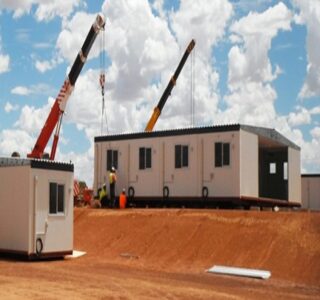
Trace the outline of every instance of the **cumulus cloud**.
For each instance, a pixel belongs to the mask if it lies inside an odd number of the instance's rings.
[[[10,59],[9,55],[5,54],[2,53],[2,40],[0,36],[0,74],[7,72],[10,70]]]
[[[293,127],[299,126],[312,123],[311,122],[311,113],[306,108],[300,107],[297,112],[293,112],[289,113],[288,120],[289,125],[290,125]]]
[[[232,46],[228,54],[229,62],[228,87],[230,92],[224,99],[227,105],[227,109],[219,116],[219,120],[224,120],[236,122],[242,122],[254,125],[267,126],[274,121],[277,115],[275,110],[274,103],[277,97],[277,93],[271,84],[281,72],[280,66],[272,66],[268,53],[271,48],[272,39],[276,36],[280,30],[291,30],[290,24],[292,19],[292,15],[288,8],[281,2],[276,5],[260,13],[255,12],[251,12],[246,16],[234,22],[230,28],[232,40],[236,44]]]
[[[36,69],[41,73],[45,73],[45,72],[53,69],[57,66],[58,62],[55,60],[48,61],[46,60],[42,61],[38,60],[36,60],[35,65]]]
[[[57,16],[64,18],[68,17],[76,7],[80,6],[82,2],[81,0],[53,0],[49,1],[37,0],[14,0],[16,1],[8,0],[2,0],[0,3],[0,9],[12,10],[14,18],[18,18],[26,14],[29,14],[33,6],[36,6],[35,15],[38,21],[47,21],[52,19]]]
[[[317,0],[303,1],[305,0],[294,0],[295,5],[300,9],[300,13],[299,18],[306,24],[307,30],[307,57],[308,61],[306,78],[299,95],[302,98],[307,98],[320,95],[320,59],[318,47],[320,38],[320,34],[319,30],[320,26],[320,2]]]
[[[11,91],[12,94],[23,96],[34,95],[44,95],[49,96],[55,93],[56,89],[51,86],[47,84],[41,83],[34,85],[29,86],[31,87],[22,86],[18,86],[14,87]]]
[[[6,102],[6,105],[5,103],[4,109],[6,113],[11,113],[9,112],[15,111],[19,109],[19,105],[15,104],[11,104],[10,102]]]
[[[21,154],[25,156],[26,153],[29,153],[30,150],[33,145],[34,141],[33,137],[27,132],[25,130],[21,129],[5,129],[1,131],[0,132],[0,152],[1,156],[10,156],[14,151],[18,151]]]
[[[319,142],[320,140],[320,127],[315,127],[310,131],[312,132],[310,132],[313,138],[318,140]]]
[[[181,1],[179,10],[171,13],[170,18],[172,28],[175,33],[180,45],[184,45],[189,41],[191,37],[196,39],[197,43],[197,49],[201,54],[207,57],[210,56],[212,48],[219,40],[221,40],[225,33],[225,29],[227,22],[233,14],[232,5],[227,1],[222,0],[216,1],[204,1],[184,0],[186,1]]]
[[[9,55],[4,55],[0,54],[0,74],[3,73],[8,72],[10,69],[9,64],[10,66],[10,59]]]
[[[48,115],[53,104],[55,99],[51,98],[49,98],[47,103],[43,107],[37,108],[27,105],[23,106],[21,110],[21,113],[18,120],[15,122],[14,127],[19,128],[17,129],[25,130],[29,135],[33,136],[37,136],[42,128]]]
[[[257,82],[269,82],[275,79],[279,72],[279,67],[277,67],[275,74],[272,70],[271,62],[268,57],[268,52],[271,47],[271,40],[277,35],[280,30],[290,30],[290,26],[292,15],[288,8],[281,2],[261,13],[250,12],[248,16],[244,17],[238,21],[234,22],[230,29],[243,43],[232,47],[229,53],[229,87],[232,89],[236,88],[244,82],[252,81]]]
[[[13,94],[24,96],[29,95],[31,91],[30,90],[30,89],[24,86],[18,86],[14,87],[11,91],[12,95]]]

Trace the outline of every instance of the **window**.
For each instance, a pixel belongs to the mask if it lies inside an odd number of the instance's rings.
[[[114,167],[116,168],[114,169],[118,169],[118,152],[117,150],[113,150],[109,149],[108,151],[107,149],[107,171],[111,171],[111,168]]]
[[[175,168],[179,168],[188,167],[188,146],[186,145],[175,145]]]
[[[277,163],[273,162],[269,164],[269,173],[272,174],[276,174],[276,164]]]
[[[285,162],[283,164],[283,178],[284,180],[288,180],[288,164],[289,163]]]
[[[150,162],[152,161],[151,157],[152,153],[151,152],[151,148],[146,148],[142,147],[140,148],[139,149],[139,169],[141,170],[151,168],[152,163]]]
[[[215,167],[229,166],[230,164],[230,144],[228,143],[216,142],[215,145]]]
[[[59,184],[51,182],[50,185],[50,192],[49,190],[50,195],[49,202],[49,213],[52,214],[64,213],[64,201],[65,203],[64,196],[64,192],[65,188],[64,184]]]

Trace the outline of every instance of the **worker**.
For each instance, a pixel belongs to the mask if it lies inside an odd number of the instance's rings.
[[[127,201],[126,196],[125,189],[123,189],[122,192],[119,197],[119,208],[122,209],[126,208],[126,203]]]
[[[115,168],[116,167],[112,166],[109,176],[110,190],[110,203],[111,207],[115,208],[116,206],[115,189],[115,185],[117,180]]]
[[[107,207],[108,201],[107,195],[108,195],[107,191],[106,184],[103,184],[103,186],[99,193],[99,198],[101,205],[101,207]]]

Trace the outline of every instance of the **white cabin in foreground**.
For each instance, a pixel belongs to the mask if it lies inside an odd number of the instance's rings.
[[[138,203],[157,201],[176,202],[191,202],[202,201],[202,203],[243,205],[247,207],[252,205],[265,206],[301,206],[300,148],[273,129],[236,124],[230,125],[135,133],[101,136],[95,138],[94,187],[95,192],[107,181],[110,168],[116,166],[118,179],[116,190],[118,195],[124,187],[130,199]]]
[[[72,253],[73,249],[73,165],[45,160],[37,160],[14,158],[0,158],[0,252],[19,254],[30,258],[53,257],[57,257]]]

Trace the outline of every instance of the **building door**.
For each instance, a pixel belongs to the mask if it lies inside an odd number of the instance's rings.
[[[287,148],[274,149],[270,148],[266,148],[264,149],[260,149],[259,154],[259,197],[271,198],[275,199],[288,200],[288,162],[288,155]]]

